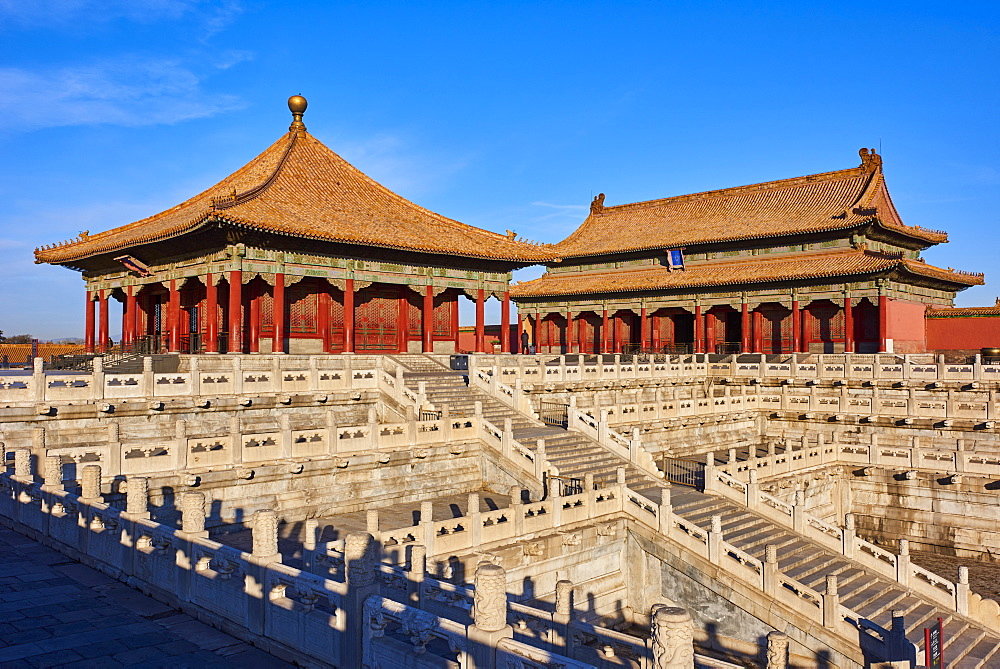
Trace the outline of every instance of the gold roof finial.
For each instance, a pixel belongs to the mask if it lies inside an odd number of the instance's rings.
[[[293,116],[293,121],[289,127],[289,131],[299,133],[303,133],[307,130],[302,120],[302,117],[307,108],[307,101],[302,95],[293,95],[288,100],[288,107]]]

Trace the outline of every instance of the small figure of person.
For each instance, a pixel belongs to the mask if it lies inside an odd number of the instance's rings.
[[[523,354],[528,354],[529,350],[529,342],[530,340],[527,331],[522,331],[520,338],[520,352]]]

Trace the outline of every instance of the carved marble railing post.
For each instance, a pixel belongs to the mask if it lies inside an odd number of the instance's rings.
[[[712,515],[710,529],[708,536],[708,558],[714,564],[719,564],[721,559],[721,544],[723,540],[722,515]]]
[[[422,602],[422,585],[424,581],[426,573],[426,548],[418,544],[411,546],[410,552],[410,567],[407,573],[407,600],[411,606],[421,607]]]
[[[555,610],[552,617],[553,627],[551,634],[550,643],[556,652],[572,657],[570,626],[572,615],[573,582],[564,579],[557,581],[555,588]]]
[[[149,519],[150,515],[148,511],[148,492],[149,482],[147,478],[143,477],[132,476],[127,479],[126,484],[126,512],[135,518]]]
[[[547,462],[546,458],[545,443],[545,439],[538,439],[536,442],[536,448],[534,456],[534,463],[535,476],[541,481],[545,473],[545,469]]]
[[[473,616],[474,624],[467,629],[469,648],[468,652],[469,666],[475,669],[496,669],[496,647],[500,640],[513,637],[513,629],[507,622],[506,572],[502,566],[488,562],[482,562],[478,565],[475,574]]]
[[[856,540],[856,525],[855,516],[852,512],[845,515],[845,526],[842,532],[842,552],[848,559],[853,559]]]
[[[346,579],[349,593],[344,597],[345,625],[345,636],[341,661],[337,666],[350,667],[362,667],[362,658],[363,632],[365,623],[363,612],[364,601],[369,595],[378,594],[379,590],[375,561],[373,557],[374,551],[373,538],[370,534],[353,532],[346,535],[344,552]]]
[[[794,490],[794,502],[792,510],[792,518],[793,528],[795,532],[801,534],[804,532],[805,520],[805,491],[800,489]]]
[[[24,483],[31,483],[33,479],[31,468],[31,460],[32,454],[30,449],[26,448],[18,448],[14,450],[14,477]]]
[[[671,487],[669,483],[661,488],[661,499],[658,510],[659,532],[664,535],[668,535],[672,526],[672,512]]]
[[[378,509],[368,509],[366,512],[366,531],[373,536],[374,541],[377,542],[380,540],[380,518]]]
[[[968,607],[970,590],[969,581],[969,574],[968,567],[961,565],[958,569],[958,579],[955,585],[955,596],[956,600],[955,605],[956,611],[962,615],[968,615]]]
[[[433,503],[429,501],[422,501],[420,507],[420,520],[421,532],[424,546],[427,548],[429,555],[434,555],[434,543],[436,535],[433,520]]]
[[[275,510],[261,510],[254,514],[251,526],[252,554],[247,563],[247,570],[244,582],[244,593],[252,601],[260,601],[261,605],[247,607],[246,626],[253,634],[264,634],[266,610],[269,594],[266,590],[267,579],[266,574],[268,565],[281,562],[281,556],[278,550],[278,520]],[[280,379],[280,375],[275,375],[275,379]]]
[[[786,669],[788,662],[789,637],[784,633],[777,631],[772,631],[767,636],[767,660],[766,669]]]
[[[829,629],[835,630],[839,621],[839,610],[840,606],[838,588],[838,577],[834,574],[828,574],[825,578],[825,591],[822,596],[823,621],[823,625]]]
[[[716,479],[716,468],[715,455],[713,451],[708,451],[705,455],[705,463],[704,476],[705,480],[704,484],[706,493],[709,493],[716,489],[717,484]]]
[[[470,532],[472,546],[475,547],[481,543],[481,533],[482,525],[480,505],[480,497],[479,493],[470,493],[468,496],[467,509],[466,514],[469,520],[468,522],[469,526],[466,530]]]
[[[181,501],[182,525],[181,530],[191,538],[197,537],[208,538],[208,533],[205,529],[205,497],[203,493],[197,492],[186,492],[181,495]]]
[[[654,605],[651,617],[651,637],[649,641],[652,658],[652,669],[694,669],[694,653],[693,642],[694,628],[691,616],[687,609],[662,605]]]
[[[83,467],[81,478],[81,501],[88,503],[103,502],[101,495],[101,467],[98,465],[87,465]]]
[[[259,563],[281,562],[281,557],[278,548],[278,520],[276,512],[272,510],[260,510],[254,516],[252,530],[252,554],[255,561]]]
[[[48,491],[63,490],[62,479],[62,462],[60,456],[46,456],[44,460],[43,482],[43,490]]]
[[[318,540],[320,531],[318,518],[307,518],[304,523],[303,560],[304,571],[312,572],[315,565],[315,560]]]
[[[899,553],[896,560],[896,564],[897,572],[896,577],[898,582],[904,587],[908,587],[911,568],[909,549],[909,541],[906,539],[899,539]]]
[[[778,585],[778,575],[777,546],[768,543],[765,547],[765,558],[762,567],[762,572],[763,590],[766,595],[773,598],[775,595]]]
[[[597,492],[596,494],[595,485],[594,474],[589,472],[584,475],[584,491],[587,496],[587,501],[586,501],[589,511],[590,517],[593,517],[597,515],[596,502]]]
[[[749,509],[754,510],[759,507],[760,493],[760,486],[758,482],[758,473],[756,469],[750,469],[748,472],[748,482],[746,485],[746,504]]]

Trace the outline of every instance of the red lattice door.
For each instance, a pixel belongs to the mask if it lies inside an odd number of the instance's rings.
[[[581,353],[595,353],[600,351],[601,339],[601,318],[590,312],[582,313],[579,322],[579,349]]]
[[[785,308],[771,307],[761,307],[763,323],[762,333],[763,337],[763,353],[778,353],[792,350],[792,323],[791,312]]]
[[[811,342],[824,344],[824,352],[833,352],[832,348],[826,345],[845,342],[845,319],[843,311],[840,307],[832,304],[812,305],[809,309],[811,315],[809,333]]]
[[[399,293],[397,288],[372,287],[359,292],[355,312],[355,342],[357,351],[380,352],[397,352],[399,348]]]

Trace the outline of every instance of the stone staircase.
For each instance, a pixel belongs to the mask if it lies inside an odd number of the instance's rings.
[[[935,625],[939,616],[944,622],[944,654],[949,667],[956,669],[983,669],[1000,667],[1000,635],[972,624],[951,612],[939,609],[893,581],[867,572],[862,567],[843,556],[753,513],[746,508],[722,498],[675,485],[670,493],[674,512],[706,531],[710,531],[713,516],[722,516],[723,539],[763,562],[766,545],[776,545],[780,570],[818,592],[824,592],[826,575],[838,576],[838,592],[842,604],[882,627],[890,628],[893,611],[903,611],[907,626],[907,637],[922,648],[922,629]],[[505,418],[511,418],[515,440],[533,449],[536,439],[544,439],[547,458],[566,476],[581,478],[591,472],[598,481],[614,482],[617,468],[626,467],[626,485],[659,504],[663,482],[649,477],[618,456],[581,434],[546,425],[525,416],[479,390],[468,386],[463,372],[454,372],[423,355],[392,356],[411,373],[406,375],[408,388],[415,389],[417,381],[425,381],[429,400],[439,408],[445,404],[453,414],[473,414],[475,401],[482,401],[484,417],[501,428]]]
[[[545,439],[546,458],[556,466],[562,475],[581,479],[590,472],[598,482],[614,483],[618,467],[626,467],[626,484],[632,489],[659,503],[662,482],[652,478],[582,434],[547,425],[526,416],[467,383],[466,373],[453,371],[423,355],[398,355],[391,357],[409,371],[405,376],[405,384],[414,391],[419,381],[425,382],[428,400],[438,408],[447,405],[452,416],[473,415],[477,400],[482,403],[484,417],[495,426],[503,428],[505,419],[511,419],[514,439],[534,451],[537,439]]]

